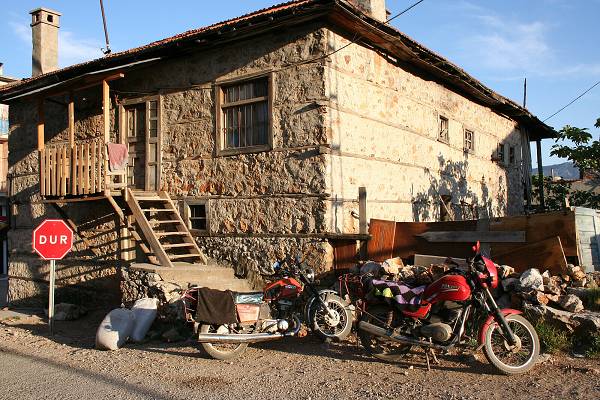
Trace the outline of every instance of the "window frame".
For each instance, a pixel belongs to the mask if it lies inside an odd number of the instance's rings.
[[[509,160],[508,160],[510,165],[515,165],[516,163],[516,147],[514,146],[509,146],[509,152],[508,156]]]
[[[273,71],[243,76],[230,79],[222,79],[215,81],[215,116],[216,156],[223,156],[270,151],[273,147],[273,108],[274,94],[275,76]],[[241,84],[250,81],[261,79],[267,79],[267,143],[265,144],[234,148],[225,148],[225,132],[223,132],[223,104],[224,96],[223,91],[224,87]],[[255,101],[244,100],[244,101],[233,103],[235,105],[249,104]],[[265,100],[259,100],[255,102],[264,101]]]
[[[184,221],[190,232],[195,233],[206,233],[210,230],[209,207],[210,203],[208,199],[185,199],[183,203],[184,211]],[[191,210],[190,206],[197,206],[202,204],[205,208],[205,229],[192,228],[192,223]]]
[[[506,163],[506,153],[505,144],[503,143],[499,143],[497,147],[497,151],[496,152],[498,160],[498,163],[505,165]]]
[[[476,147],[475,140],[475,131],[472,129],[467,128],[463,128],[463,151],[469,153],[474,154],[475,152]],[[471,140],[470,138],[471,146],[467,147],[467,133],[471,133]]]
[[[448,144],[450,140],[449,133],[449,129],[450,125],[449,122],[449,118],[446,117],[442,115],[438,115],[438,133],[437,137],[438,141]],[[442,136],[442,122],[445,121],[446,125],[446,131],[445,136]]]

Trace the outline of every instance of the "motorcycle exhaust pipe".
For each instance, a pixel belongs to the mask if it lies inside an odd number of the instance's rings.
[[[444,350],[448,347],[444,346],[425,341],[412,338],[405,336],[398,335],[394,335],[393,332],[369,323],[365,321],[360,321],[358,325],[359,329],[374,335],[388,338],[393,341],[405,344],[425,347]]]
[[[198,342],[203,343],[217,343],[228,344],[251,343],[255,343],[278,340],[286,336],[282,333],[276,332],[278,333],[268,333],[246,334],[230,334],[204,333],[200,333],[198,336]]]

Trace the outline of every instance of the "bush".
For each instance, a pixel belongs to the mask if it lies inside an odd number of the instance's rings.
[[[587,309],[594,311],[600,311],[600,288],[596,288],[592,289],[588,289],[586,292],[586,295],[584,299],[582,299],[584,302],[586,310]]]
[[[534,325],[539,338],[542,352],[554,354],[553,353],[568,351],[571,347],[571,342],[569,333],[555,327],[543,321],[539,321]]]

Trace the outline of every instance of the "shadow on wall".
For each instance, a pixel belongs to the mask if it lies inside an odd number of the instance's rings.
[[[505,214],[507,207],[507,191],[506,176],[499,175],[498,192],[495,199],[485,180],[485,176],[481,176],[480,187],[480,194],[476,193],[469,184],[467,175],[469,168],[468,153],[463,161],[448,161],[441,153],[438,157],[439,172],[426,169],[425,173],[429,180],[429,187],[427,191],[417,193],[412,196],[412,202],[413,218],[415,222],[442,220],[446,219],[457,220],[488,218]]]

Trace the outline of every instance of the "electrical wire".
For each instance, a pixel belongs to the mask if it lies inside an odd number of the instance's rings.
[[[551,118],[558,114],[578,100],[597,86],[600,85],[600,80],[593,85],[582,93],[567,104],[541,122],[545,122],[544,123]]]

